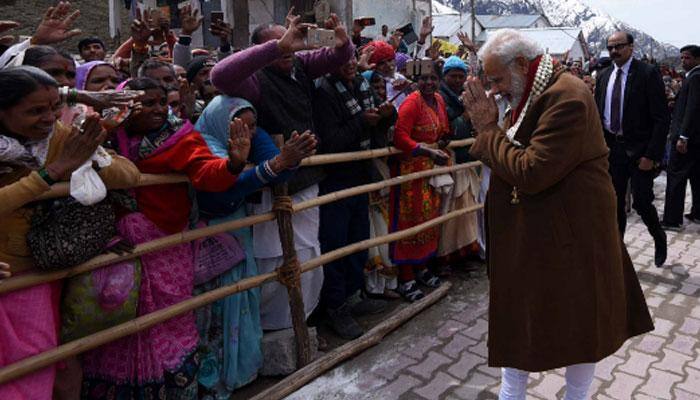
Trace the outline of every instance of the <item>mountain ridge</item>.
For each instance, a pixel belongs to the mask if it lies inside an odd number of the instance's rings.
[[[604,12],[588,5],[579,0],[476,0],[476,14],[496,14],[500,15],[517,14],[533,14],[537,13],[545,15],[554,26],[573,26],[581,28],[593,55],[598,56],[605,47],[607,36],[618,30],[623,30],[633,35],[635,39],[635,54],[639,57],[645,54],[660,60],[678,57],[678,48],[672,45],[658,41],[654,37],[631,25],[615,18]],[[439,0],[444,4],[469,13],[469,0]]]

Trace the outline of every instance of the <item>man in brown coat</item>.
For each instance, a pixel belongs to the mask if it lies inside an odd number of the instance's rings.
[[[480,52],[485,74],[491,85],[491,93],[487,96],[479,80],[469,79],[463,98],[478,135],[470,153],[493,170],[487,199],[488,253],[490,288],[489,333],[489,366],[504,368],[500,399],[525,399],[528,372],[567,367],[567,400],[584,399],[592,380],[595,363],[613,353],[629,338],[652,330],[653,326],[635,271],[617,229],[615,195],[608,169],[608,154],[595,101],[584,83],[567,72],[535,43],[514,30],[502,30],[491,36]],[[512,105],[506,116],[504,130],[497,125],[497,108],[492,95],[502,95]]]

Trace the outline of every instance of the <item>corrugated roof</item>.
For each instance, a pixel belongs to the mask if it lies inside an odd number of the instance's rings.
[[[538,14],[534,15],[524,14],[514,14],[510,15],[476,15],[477,19],[485,29],[516,28],[529,28],[542,16]]]
[[[442,14],[442,15],[433,15],[433,26],[435,27],[432,34],[436,37],[446,37],[448,38],[457,33],[458,31],[463,30],[470,26],[469,15],[462,15],[461,20],[459,15],[452,15]]]
[[[536,42],[551,54],[563,54],[570,50],[578,39],[578,35],[581,33],[581,29],[576,27],[551,27],[549,28],[541,28],[519,29],[517,30]],[[495,33],[496,29],[491,31],[484,31],[477,37],[477,41],[483,42],[487,39],[489,35]]]

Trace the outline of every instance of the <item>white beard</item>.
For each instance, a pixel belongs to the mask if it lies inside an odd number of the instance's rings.
[[[511,95],[509,101],[510,106],[514,110],[516,109],[522,100],[525,93],[526,81],[524,77],[515,71],[511,70]]]

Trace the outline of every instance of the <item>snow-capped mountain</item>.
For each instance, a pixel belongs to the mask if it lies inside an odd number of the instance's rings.
[[[527,14],[540,13],[545,15],[554,26],[571,26],[580,27],[588,41],[592,54],[599,54],[604,48],[607,37],[616,30],[622,30],[630,32],[635,38],[635,46],[637,55],[648,54],[659,60],[678,56],[678,49],[671,45],[659,42],[649,35],[601,11],[587,5],[582,0],[476,0],[476,8],[477,14]],[[469,12],[469,0],[440,0],[455,8],[460,8],[465,12]]]

